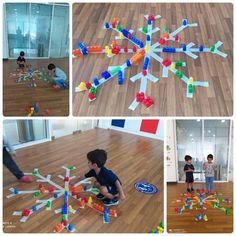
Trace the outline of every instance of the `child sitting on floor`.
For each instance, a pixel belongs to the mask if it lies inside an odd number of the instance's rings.
[[[206,161],[203,165],[203,169],[205,172],[206,191],[208,193],[212,193],[213,191],[214,174],[215,171],[217,166],[213,163],[213,155],[211,154],[210,153],[207,157],[207,163]]]
[[[94,182],[94,186],[100,190],[100,193],[96,196],[97,198],[98,199],[103,201],[104,205],[109,206],[113,205],[117,205],[119,202],[119,200],[123,200],[125,199],[125,195],[122,187],[121,182],[117,176],[110,170],[108,169],[104,166],[106,162],[107,158],[107,153],[105,150],[97,149],[92,151],[87,154],[88,164],[90,171],[84,175],[86,178],[93,177],[97,180]]]
[[[19,69],[22,69],[22,71],[25,67],[25,63],[26,61],[24,57],[25,53],[22,51],[21,50],[20,55],[17,59],[17,63],[19,67]]]
[[[194,166],[192,164],[192,157],[188,155],[185,156],[185,161],[186,163],[184,167],[184,171],[186,175],[187,191],[188,192],[192,192],[194,191],[193,187],[194,177],[193,178]]]
[[[56,89],[63,88],[69,88],[68,84],[66,84],[67,77],[65,72],[58,67],[57,67],[53,64],[52,63],[48,65],[49,75],[53,77],[54,83],[53,87]]]

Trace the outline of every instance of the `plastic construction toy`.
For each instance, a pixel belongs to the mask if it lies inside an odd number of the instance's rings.
[[[150,233],[159,234],[165,233],[164,232],[164,221],[160,221],[162,222],[156,227],[156,229],[150,231]]]
[[[195,218],[196,221],[208,221],[208,216],[207,218],[206,212],[207,208],[214,208],[224,211],[227,216],[231,215],[231,208],[226,208],[219,204],[226,203],[226,204],[231,202],[228,198],[223,199],[220,195],[220,194],[216,192],[210,193],[205,193],[207,192],[203,189],[197,189],[195,194],[189,193],[185,193],[181,194],[181,198],[177,199],[174,200],[173,203],[183,203],[182,207],[175,208],[175,213],[179,215],[182,215],[184,211],[189,210],[195,210],[199,212],[199,213]]]
[[[37,113],[39,112],[39,103],[37,102],[33,103],[31,103],[33,104],[28,106],[27,105],[26,110],[28,114],[28,117],[33,116]]]
[[[33,70],[32,64],[28,64],[26,67],[27,71],[20,71],[20,73],[16,74],[12,74],[14,78],[16,76],[19,78],[15,81],[17,85],[23,81],[29,81],[28,87],[32,88],[33,87],[37,87],[36,80],[37,79],[45,81],[46,83],[50,83],[50,79],[47,72],[46,72],[44,68]]]
[[[115,40],[112,43],[111,47],[108,45],[103,48],[99,46],[87,46],[79,41],[77,45],[77,49],[73,50],[73,55],[77,57],[84,55],[100,53],[105,53],[109,58],[121,53],[130,53],[134,55],[131,58],[126,60],[124,64],[117,66],[111,66],[98,77],[94,78],[92,83],[88,83],[82,82],[75,88],[75,92],[90,90],[88,95],[89,101],[94,101],[96,98],[97,89],[103,84],[117,75],[118,79],[117,81],[118,85],[122,85],[125,78],[125,70],[141,61],[143,64],[141,72],[129,79],[133,82],[141,80],[139,91],[137,91],[135,98],[129,107],[130,110],[135,110],[141,102],[144,106],[149,107],[154,104],[153,99],[149,96],[146,93],[147,84],[148,80],[154,83],[160,80],[149,72],[149,67],[152,59],[160,63],[162,67],[162,77],[167,79],[169,71],[186,84],[186,95],[189,99],[193,97],[194,89],[195,86],[209,87],[208,82],[195,81],[192,76],[187,76],[182,72],[180,71],[182,67],[186,67],[186,62],[182,61],[171,61],[168,57],[170,54],[183,53],[195,60],[198,56],[195,53],[209,53],[216,54],[226,59],[227,55],[217,49],[223,44],[220,40],[208,48],[207,48],[202,45],[195,47],[193,42],[186,44],[182,44],[179,48],[169,47],[166,45],[168,41],[173,41],[180,44],[180,38],[178,34],[183,30],[187,28],[197,27],[198,23],[189,23],[187,19],[183,19],[181,26],[172,32],[166,27],[157,42],[152,43],[152,35],[160,30],[158,27],[153,28],[153,24],[155,20],[162,17],[159,15],[146,15],[144,16],[147,21],[147,27],[138,28],[140,32],[146,35],[146,40],[144,43],[134,36],[133,31],[122,28],[116,17],[110,25],[107,21],[103,27],[107,30],[113,30],[119,35],[114,39],[118,40],[126,39],[134,45],[131,50],[126,46],[120,49]],[[165,53],[165,57],[163,58],[158,55],[160,53]]]
[[[54,212],[57,214],[61,214],[61,219],[55,227],[54,232],[60,233],[65,229],[70,232],[75,232],[76,230],[73,225],[73,224],[69,222],[69,214],[76,214],[77,210],[73,208],[78,208],[78,209],[82,208],[89,207],[103,216],[104,223],[109,223],[109,219],[112,217],[117,217],[116,210],[112,209],[105,208],[101,205],[94,202],[91,196],[88,198],[80,196],[83,192],[97,194],[99,193],[98,189],[91,187],[89,188],[86,186],[91,185],[91,178],[87,178],[83,180],[78,182],[74,185],[70,187],[70,181],[75,178],[75,176],[71,176],[71,172],[76,168],[74,166],[66,167],[63,166],[66,172],[65,176],[59,175],[57,176],[64,181],[64,186],[60,186],[51,180],[51,175],[43,176],[39,173],[38,169],[34,169],[31,173],[25,173],[25,175],[32,175],[38,178],[37,182],[39,182],[38,189],[34,190],[25,191],[21,191],[15,188],[11,188],[8,190],[12,193],[5,197],[9,198],[14,197],[20,195],[28,194],[33,196],[36,200],[36,204],[26,209],[19,211],[14,211],[12,216],[17,216],[21,217],[20,222],[26,222],[31,216],[37,212],[42,208],[44,208],[49,211],[53,209],[52,208],[53,202],[61,198],[63,202],[61,208],[55,210]],[[73,198],[78,201],[78,205],[73,207],[69,203],[69,198]],[[48,189],[41,183],[46,183],[50,185]],[[47,199],[45,194],[52,194],[52,196]],[[42,196],[44,200],[37,199]]]

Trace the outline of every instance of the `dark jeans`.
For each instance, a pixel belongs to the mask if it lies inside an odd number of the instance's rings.
[[[24,176],[24,174],[19,168],[8,151],[7,151],[5,147],[3,149],[3,163],[13,175],[15,175],[16,178],[19,179]]]

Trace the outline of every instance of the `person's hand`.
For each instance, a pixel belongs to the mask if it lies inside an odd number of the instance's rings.
[[[120,195],[119,196],[119,200],[124,200],[126,198],[124,194]]]

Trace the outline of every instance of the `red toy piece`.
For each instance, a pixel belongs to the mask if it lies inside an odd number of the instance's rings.
[[[135,46],[133,46],[132,49],[135,54],[137,51],[137,47]]]
[[[143,92],[139,92],[137,93],[136,94],[136,101],[139,102],[143,102],[144,98],[145,98],[145,96]]]
[[[162,61],[162,64],[166,67],[170,66],[171,65],[171,61],[168,59],[166,59]]]
[[[146,70],[142,70],[142,75],[145,76],[147,75],[147,71]]]
[[[92,86],[90,82],[86,82],[86,88],[89,90],[91,87]]]
[[[39,189],[43,187],[44,186],[40,183],[39,185],[38,183],[38,187]]]
[[[147,108],[154,104],[154,102],[150,97],[146,97],[143,101],[143,103]]]
[[[88,203],[88,199],[85,197],[83,197],[84,202],[87,203]]]
[[[124,48],[124,52],[128,53],[126,52],[128,52],[128,47],[126,45]]]
[[[54,187],[52,186],[49,187],[49,192],[52,193],[54,192]]]
[[[160,38],[158,41],[158,42],[160,45],[164,45],[166,42],[167,41],[163,38]]]
[[[26,216],[24,217],[29,216],[30,212],[30,210],[26,209],[25,208],[22,212],[22,216]]]
[[[80,194],[76,194],[76,199],[80,199],[81,198]]]
[[[66,227],[68,224],[68,220],[64,220],[63,225]]]
[[[177,35],[175,35],[175,41],[178,41],[179,40],[179,36]]]
[[[94,100],[95,99],[95,95],[93,93],[89,93],[88,96],[90,100]]]
[[[155,19],[154,15],[149,15],[148,19],[152,21],[156,20]]]
[[[68,182],[69,181],[69,177],[64,177],[64,182]]]

